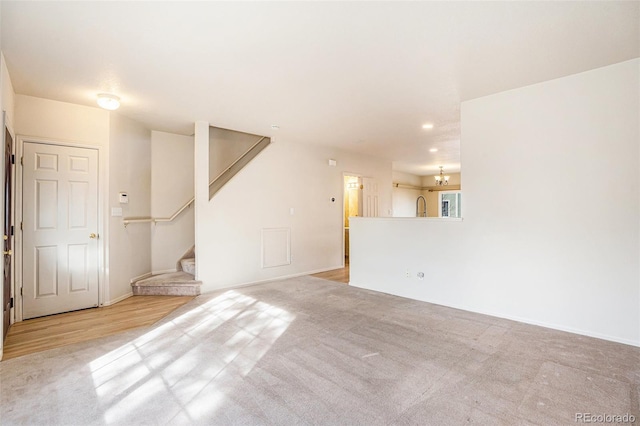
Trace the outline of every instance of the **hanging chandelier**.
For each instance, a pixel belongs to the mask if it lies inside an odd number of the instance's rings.
[[[436,187],[437,186],[439,186],[448,185],[449,177],[450,176],[447,176],[443,175],[443,168],[444,167],[440,166],[440,174],[435,176],[434,175]]]

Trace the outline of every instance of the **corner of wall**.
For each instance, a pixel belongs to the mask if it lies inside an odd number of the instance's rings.
[[[0,50],[0,101],[1,109],[7,112],[8,116],[8,123],[10,128],[14,129],[15,121],[14,115],[15,113],[15,93],[10,75],[7,67],[5,58],[3,53]]]
[[[108,259],[109,281],[108,293],[105,293],[105,304],[112,304],[131,293],[130,280],[135,277],[150,273],[151,269],[151,225],[147,223],[134,223],[125,228],[122,222],[124,216],[147,217],[151,216],[151,131],[139,123],[117,113],[109,113],[109,132],[108,139],[109,153],[108,170],[107,215],[105,222],[108,226]],[[119,192],[128,193],[128,204],[121,204],[119,200]],[[112,207],[122,208],[122,216],[113,216],[109,214]]]
[[[640,59],[612,65],[464,102],[461,107],[462,148],[465,179],[465,221],[449,225],[435,221],[398,221],[380,226],[364,218],[351,224],[350,243],[355,255],[351,256],[351,282],[369,289],[634,345],[640,344]],[[430,286],[398,280],[407,269],[429,271]],[[603,175],[593,173],[603,164],[615,165]],[[551,170],[562,170],[562,179],[551,173],[541,173],[541,167]]]
[[[196,187],[196,242],[198,259],[198,279],[203,281],[203,292],[341,267],[344,262],[344,212],[343,208],[344,172],[374,179],[378,183],[379,213],[386,217],[391,208],[392,178],[391,162],[373,157],[354,154],[337,148],[279,140],[267,148],[239,173],[209,201],[206,170],[208,156],[198,152],[198,136],[196,132],[196,162],[201,162],[196,171],[201,188]],[[276,246],[292,255],[276,267],[263,267],[264,251]],[[286,229],[288,236],[271,245],[262,237],[267,229]],[[336,159],[336,166],[329,166],[327,159]],[[208,148],[208,138],[203,138],[203,149]],[[199,201],[198,190],[204,190]]]
[[[194,196],[194,137],[164,132],[152,131],[151,136],[151,216],[159,218],[171,217]],[[158,274],[176,270],[176,266],[179,259],[194,246],[194,210],[193,205],[176,216],[172,222],[160,222],[153,226],[151,238],[152,274]],[[171,173],[166,172],[171,169]]]
[[[198,121],[195,123],[194,152],[194,175],[195,217],[194,221],[195,229],[195,249],[198,256],[203,259],[202,253],[207,249],[203,245],[204,241],[199,237],[205,229],[204,215],[202,213],[207,207],[209,200],[209,123],[205,121]],[[201,269],[196,261],[196,279],[201,279]]]

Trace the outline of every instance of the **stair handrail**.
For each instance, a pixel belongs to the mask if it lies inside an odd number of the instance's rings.
[[[141,217],[129,217],[123,218],[123,222],[125,229],[129,223],[146,223],[171,222],[181,213],[195,202],[195,197],[192,197],[191,199],[175,212],[172,216],[165,218]],[[242,159],[267,137],[263,136],[255,143],[242,155],[217,176],[209,183],[209,188],[225,173]]]
[[[151,222],[155,223],[160,222],[170,222],[174,220],[177,216],[194,203],[196,197],[193,197],[179,209],[171,216],[166,218],[141,217],[135,217],[123,218],[123,223],[125,227],[131,223],[140,223]]]
[[[230,169],[234,166],[240,161],[244,158],[258,145],[265,139],[268,137],[264,136],[263,136],[239,157],[232,163],[228,166],[220,173],[209,183],[209,187]]]

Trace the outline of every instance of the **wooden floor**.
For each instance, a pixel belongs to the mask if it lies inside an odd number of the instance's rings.
[[[89,309],[44,317],[24,321],[12,325],[7,336],[4,347],[4,360],[80,342],[108,336],[132,329],[151,325],[192,299],[194,297],[174,296],[133,296],[116,304],[106,307]],[[344,268],[319,273],[312,276],[340,283],[349,283],[349,266],[347,262]]]
[[[350,278],[349,265],[350,264],[346,263],[344,268],[328,271],[312,275],[312,276],[332,281],[348,284]]]
[[[90,340],[115,334],[132,329],[151,325],[181,306],[193,299],[193,297],[177,296],[132,296],[116,304],[106,307],[89,309],[44,317],[28,320],[13,324],[9,331],[5,342],[3,360],[9,359],[66,345]]]

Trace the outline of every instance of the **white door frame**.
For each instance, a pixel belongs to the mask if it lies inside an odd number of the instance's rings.
[[[14,292],[15,322],[23,321],[23,299],[22,295],[23,273],[23,242],[21,226],[23,219],[23,166],[21,161],[24,151],[24,143],[31,143],[69,147],[95,149],[98,153],[98,231],[99,237],[97,241],[98,247],[98,288],[99,306],[103,306],[105,298],[105,278],[106,260],[105,255],[108,244],[108,231],[105,219],[105,205],[106,179],[106,152],[101,146],[44,138],[19,135],[15,141],[16,160],[15,215],[15,268],[15,287]]]
[[[14,299],[14,305],[11,309],[10,314],[10,325],[16,321],[16,287],[15,283],[17,282],[15,273],[16,271],[16,262],[15,255],[17,244],[16,238],[18,231],[16,224],[16,214],[17,210],[16,205],[16,167],[13,167],[13,173],[12,177],[13,181],[13,194],[12,211],[11,213],[14,225],[14,235],[12,240],[13,244],[12,249],[14,253],[11,263],[12,272],[11,275],[11,295]],[[1,110],[2,124],[0,140],[0,145],[4,150],[5,142],[4,137],[6,128],[13,139],[13,154],[15,155],[17,148],[17,143],[11,120],[12,118],[7,111]],[[0,334],[0,359],[2,359],[4,343]],[[0,290],[0,306],[4,306],[4,292]],[[4,176],[4,160],[0,164],[0,176]],[[0,262],[0,276],[3,276],[4,262]],[[3,236],[7,231],[0,229]],[[2,320],[0,318],[0,329],[1,325]],[[4,225],[0,224],[1,229]]]
[[[341,180],[342,190],[340,218],[340,226],[342,237],[341,262],[341,265],[344,269],[345,265],[345,222],[344,216],[345,212],[344,198],[346,190],[345,185],[345,177],[349,176],[358,177],[358,185],[360,185],[358,192],[358,206],[359,216],[363,215],[362,214],[362,191],[361,187],[362,183],[362,175],[358,173],[343,171]]]

